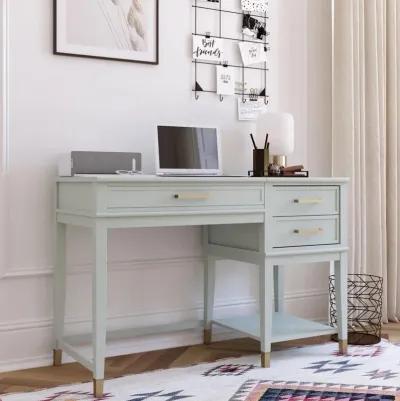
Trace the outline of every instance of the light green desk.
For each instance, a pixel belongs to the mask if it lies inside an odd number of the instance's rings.
[[[107,328],[107,235],[109,229],[120,228],[182,226],[204,226],[205,280],[204,337],[205,344],[211,342],[213,324],[231,328],[261,341],[261,365],[268,368],[270,362],[271,343],[302,338],[339,333],[340,352],[346,353],[347,343],[347,231],[346,178],[233,178],[225,177],[179,178],[147,176],[95,176],[87,177],[59,178],[57,182],[57,257],[55,277],[55,326],[54,365],[60,365],[64,351],[93,372],[94,392],[98,398],[103,394]],[[92,332],[93,356],[87,359],[74,345],[74,338],[64,335],[66,281],[65,252],[65,234],[67,225],[87,227],[93,234],[93,250],[95,257],[95,267],[93,271],[93,328]],[[283,306],[283,266],[287,264],[317,262],[334,261],[337,288],[338,329],[285,314]],[[258,315],[214,320],[215,261],[219,259],[237,260],[259,265],[260,302]],[[170,327],[133,330],[134,334],[186,329],[192,326],[184,323]],[[126,330],[113,336],[132,334]]]

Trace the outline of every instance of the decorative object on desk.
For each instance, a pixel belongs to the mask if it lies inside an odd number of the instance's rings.
[[[257,138],[264,138],[267,132],[269,135],[269,139],[271,144],[270,149],[270,154],[272,157],[272,165],[276,165],[280,168],[286,166],[286,156],[294,152],[294,120],[292,115],[287,113],[278,113],[266,112],[259,114],[257,121]]]
[[[264,99],[257,98],[256,100],[245,99],[239,98],[237,99],[238,105],[238,117],[239,121],[248,121],[257,120],[258,115],[266,111],[267,110],[267,106],[265,103]]]
[[[267,0],[241,0],[241,4],[242,10],[252,12],[261,13],[265,13],[267,10]]]
[[[235,94],[235,85],[234,72],[234,68],[227,66],[227,63],[216,67],[217,77],[217,93],[220,95],[226,95],[230,96]]]
[[[72,151],[60,157],[58,163],[58,174],[60,177],[65,176],[72,176],[82,174],[98,175],[111,174],[118,174],[117,171],[134,171],[138,173],[142,170],[142,153],[120,152],[108,152],[86,151]]]
[[[307,177],[309,176],[309,172],[305,170],[303,165],[294,165],[296,166],[292,166],[282,167],[280,169],[280,175],[284,177]]]
[[[309,171],[305,170],[303,166],[296,166],[280,167],[276,164],[269,163],[268,173],[268,177],[275,177],[298,178],[305,178],[309,177]],[[248,172],[249,177],[250,176],[256,176],[253,170],[252,170]]]
[[[269,163],[269,175],[273,177],[276,176],[276,177],[281,176],[281,169],[279,165],[271,163],[270,165]]]
[[[158,0],[87,0],[83,2],[66,0],[54,0],[54,54],[126,61],[153,64],[158,64]]]
[[[193,35],[193,59],[197,60],[214,61],[221,61],[223,56],[224,50],[224,41],[221,39],[212,37],[208,34],[204,35],[206,36]]]
[[[382,316],[383,278],[378,276],[365,274],[349,274],[347,282],[348,302],[348,343],[355,345],[370,345],[379,343],[381,340]],[[330,307],[330,321],[332,326],[337,326],[337,309],[335,291],[335,280],[334,276],[330,276],[329,281]],[[337,336],[333,336],[333,340],[337,341]]]
[[[254,138],[253,134],[249,134],[253,145],[253,170],[252,172],[254,177],[263,177],[268,176],[269,164],[269,150],[268,135],[266,135],[265,141],[264,148],[259,149],[256,144]]]
[[[266,62],[267,60],[267,52],[265,46],[261,43],[256,43],[240,42],[239,47],[243,63],[244,66],[248,66],[259,63]]]
[[[269,139],[269,134],[267,133],[265,137],[264,145],[264,149],[259,149],[256,144],[253,134],[249,134],[254,148],[253,153],[253,170],[248,172],[249,176],[258,177],[268,176],[277,177],[308,177],[308,171],[304,171],[304,166],[300,165],[295,166],[281,167],[276,164],[270,164],[269,151],[270,146]]]

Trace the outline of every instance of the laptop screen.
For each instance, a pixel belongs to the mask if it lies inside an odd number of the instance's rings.
[[[217,129],[213,128],[174,127],[171,126],[158,126],[158,133],[159,165],[160,169],[189,170],[219,170]]]

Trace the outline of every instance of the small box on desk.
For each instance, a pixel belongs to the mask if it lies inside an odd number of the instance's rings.
[[[142,157],[141,153],[125,152],[109,152],[87,151],[72,151],[59,159],[58,168],[58,176],[73,176],[77,174],[115,174],[119,171],[141,171],[142,167]]]

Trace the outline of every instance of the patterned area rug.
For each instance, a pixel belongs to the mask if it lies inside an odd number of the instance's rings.
[[[349,385],[318,383],[269,381],[265,380],[260,381],[254,380],[247,380],[230,401],[260,401],[262,400],[275,401],[368,401],[398,400],[400,396],[400,388],[385,386]]]
[[[400,347],[383,340],[379,345],[360,347],[350,347],[348,356],[338,355],[336,343],[296,348],[274,352],[272,356],[272,366],[269,370],[260,368],[258,355],[220,361],[210,364],[202,364],[185,368],[171,369],[115,379],[107,381],[105,387],[107,393],[102,400],[119,401],[175,401],[179,400],[198,401],[368,401],[400,401]],[[91,396],[91,382],[38,392],[3,396],[0,401],[101,401]]]

